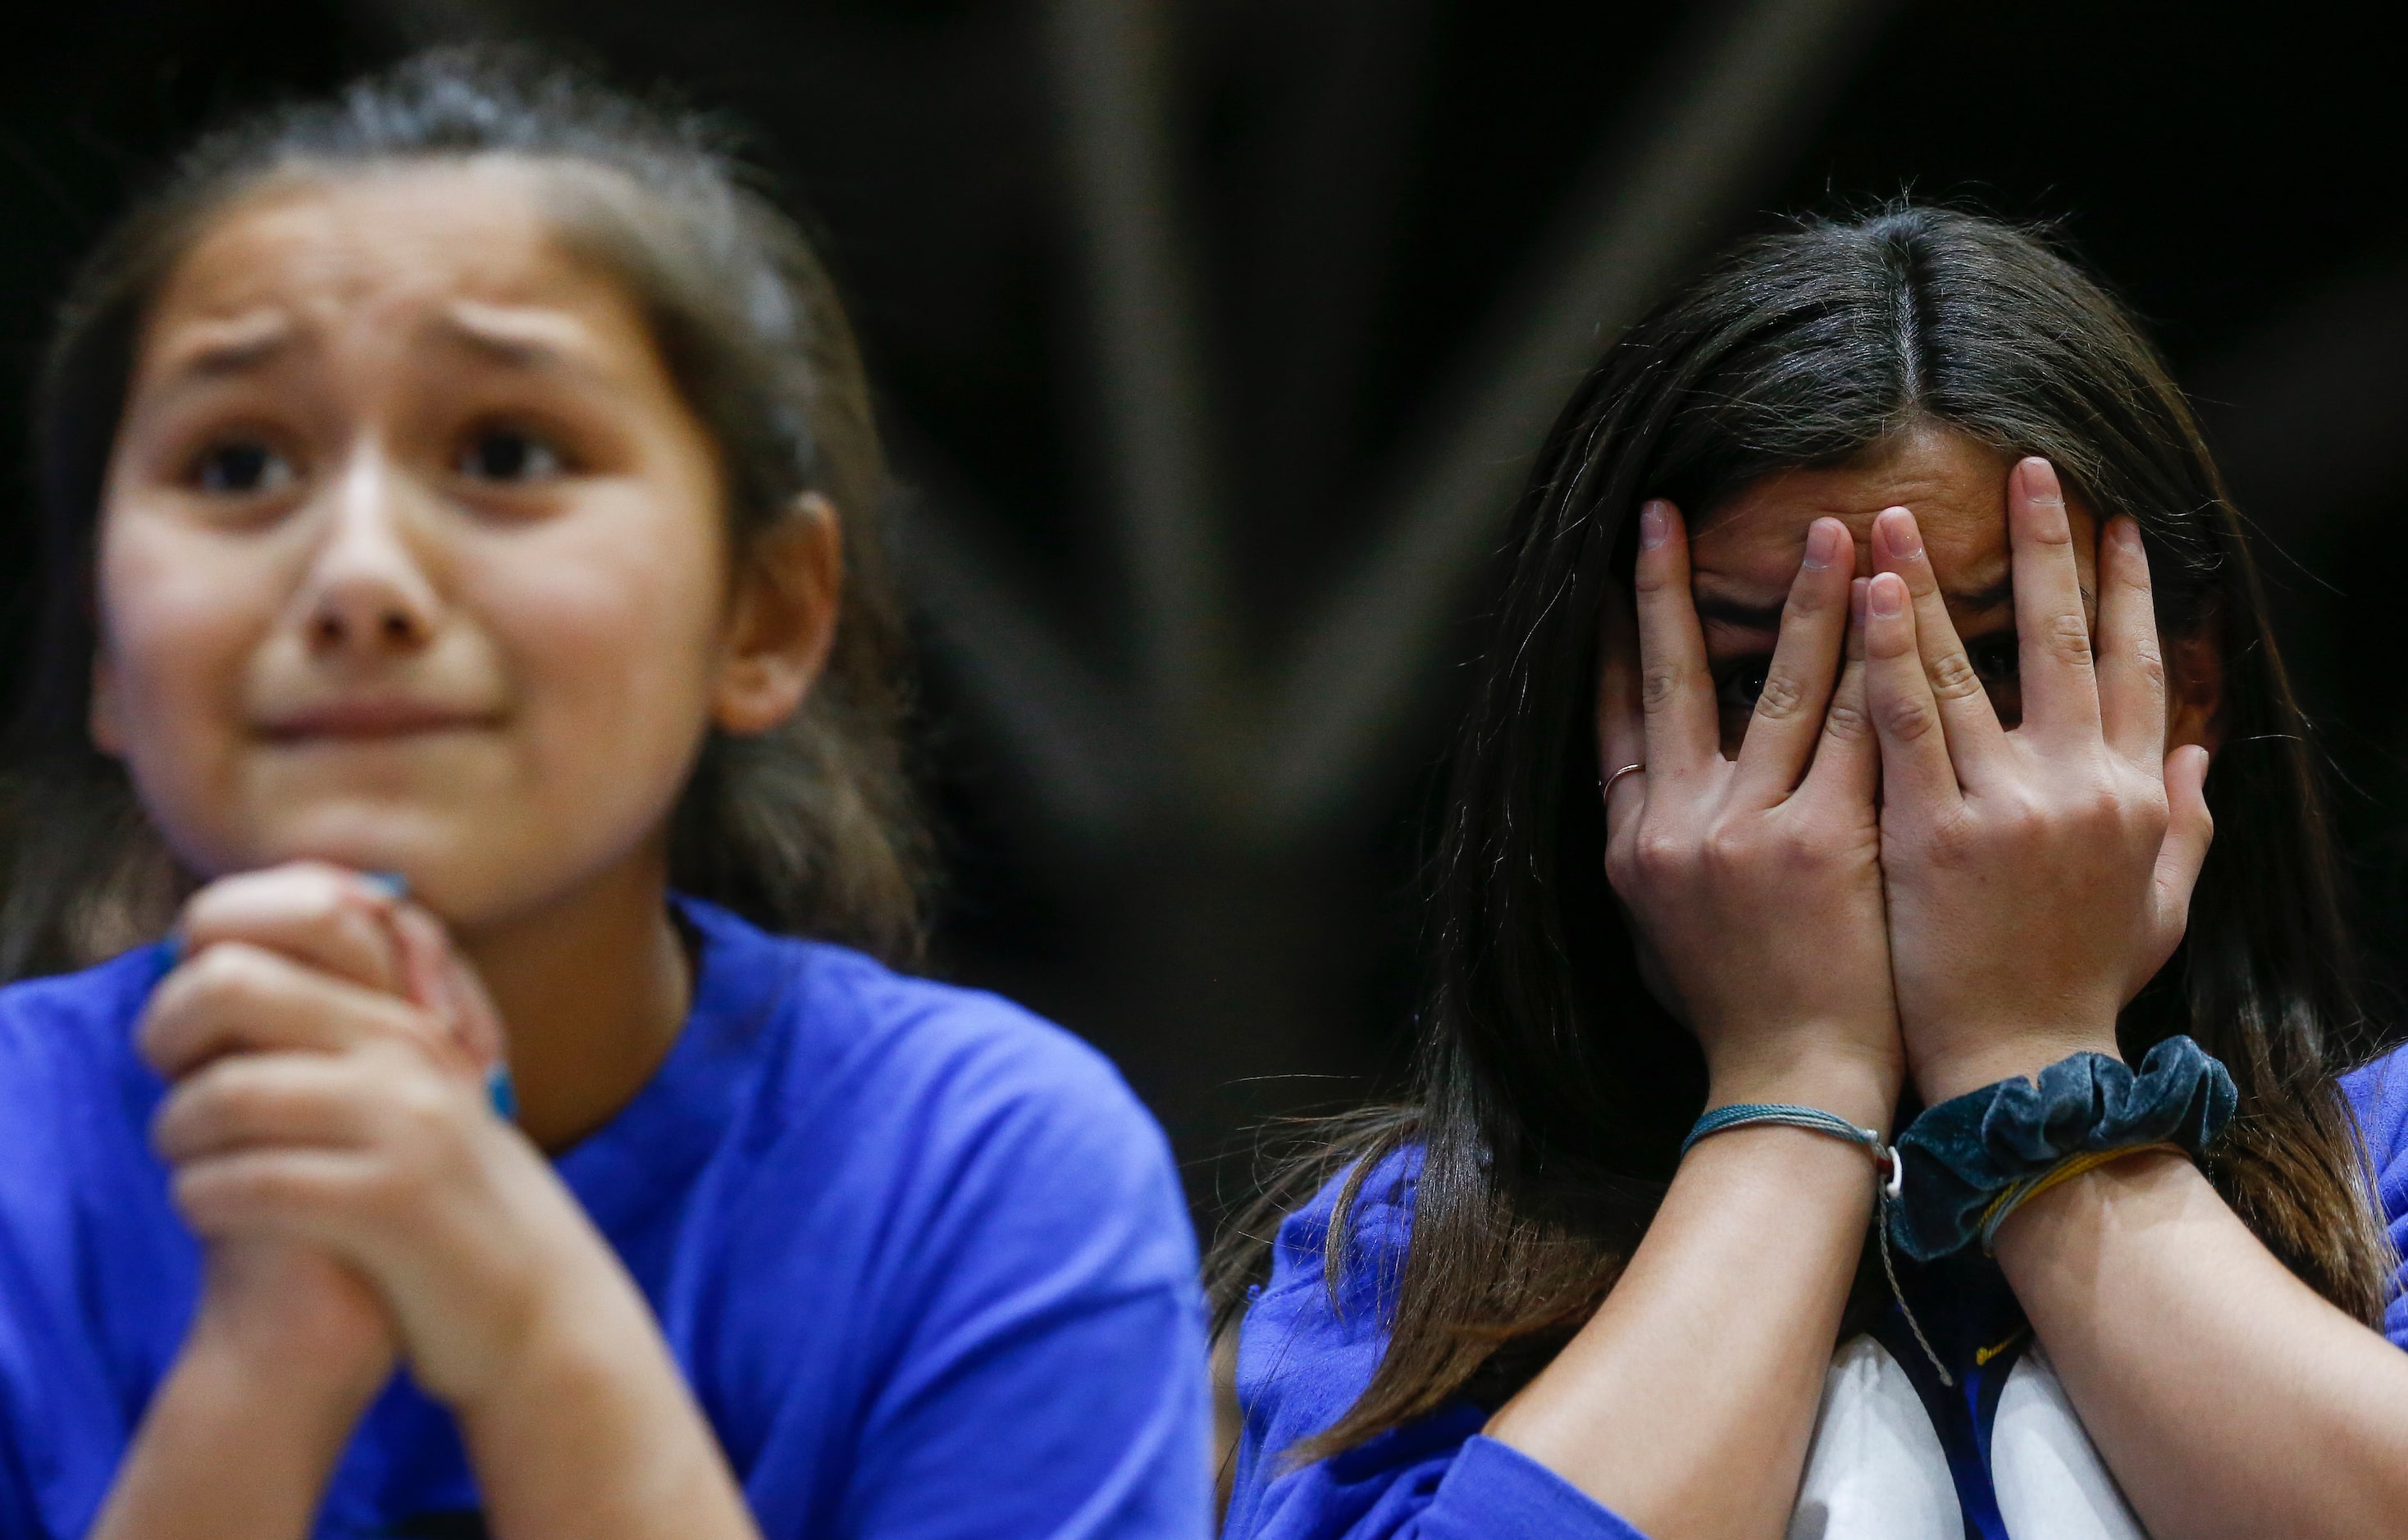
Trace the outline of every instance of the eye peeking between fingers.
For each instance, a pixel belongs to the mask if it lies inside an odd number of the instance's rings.
[[[1716,699],[1726,753],[1735,753],[1764,693],[1771,661],[1770,653],[1756,653],[1718,661],[1715,665]],[[1970,639],[1965,643],[1966,654],[2004,727],[2013,728],[2020,721],[2021,707],[2018,645],[2013,629],[1996,635]]]

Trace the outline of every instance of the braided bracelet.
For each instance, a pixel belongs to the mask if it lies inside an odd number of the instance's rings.
[[[1887,1283],[1903,1319],[1945,1388],[1956,1383],[1907,1304],[1896,1274],[1888,1236],[1890,1212],[1903,1192],[1904,1168],[1897,1148],[1885,1145],[1878,1130],[1861,1127],[1820,1109],[1791,1104],[1740,1103],[1714,1108],[1700,1117],[1680,1147],[1683,1157],[1702,1139],[1731,1130],[1756,1126],[1785,1126],[1818,1133],[1864,1147],[1875,1161],[1877,1213],[1874,1229]]]

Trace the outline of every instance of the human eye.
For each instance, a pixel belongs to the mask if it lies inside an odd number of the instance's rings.
[[[2011,631],[2000,635],[1978,639],[1967,644],[1968,659],[2001,725],[2011,729],[2020,724],[2022,709],[2019,650],[2016,635]]]
[[[459,474],[476,480],[506,484],[523,484],[557,478],[569,470],[567,456],[546,436],[530,429],[514,425],[494,425],[477,429],[462,445],[455,466]]]
[[[267,495],[284,491],[297,479],[297,470],[289,457],[270,444],[257,438],[238,437],[215,441],[204,447],[192,462],[188,474],[191,484],[206,494],[223,497],[247,497]]]
[[[1763,692],[1769,672],[1770,658],[1757,657],[1737,660],[1720,668],[1716,688],[1717,705],[1722,710],[1752,714]]]
[[[2019,649],[2016,635],[2010,634],[1976,642],[1968,647],[1969,659],[1976,675],[1986,687],[2015,683],[2019,677]]]

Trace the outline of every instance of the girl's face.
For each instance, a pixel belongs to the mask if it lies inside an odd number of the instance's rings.
[[[1774,473],[1696,517],[1693,537],[1693,590],[1717,691],[1725,752],[1735,757],[1762,687],[1777,635],[1781,610],[1802,557],[1806,531],[1816,519],[1834,516],[1847,524],[1856,539],[1858,574],[1870,576],[1870,530],[1880,511],[1903,505],[1914,513],[1956,628],[2002,723],[2011,729],[2020,721],[2021,703],[2005,499],[2012,459],[1957,433],[1934,429],[1912,433],[1847,465]],[[2170,745],[2208,741],[2221,680],[2209,642],[2170,646]],[[2079,499],[2069,499],[2068,511],[2086,610],[2095,618],[2098,520]]]
[[[718,456],[666,370],[637,305],[611,278],[566,251],[544,221],[537,168],[494,161],[402,168],[267,189],[218,215],[173,270],[148,315],[107,478],[99,533],[93,738],[126,763],[145,807],[182,860],[205,877],[307,856],[400,874],[455,925],[507,922],[617,869],[662,869],[665,822],[710,725],[760,732],[793,711],[818,669],[835,620],[834,521],[815,500],[781,581],[731,583]]]

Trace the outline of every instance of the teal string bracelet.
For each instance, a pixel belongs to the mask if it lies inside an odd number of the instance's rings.
[[[1875,1165],[1877,1211],[1874,1227],[1885,1277],[1901,1315],[1944,1386],[1954,1389],[1955,1381],[1907,1304],[1898,1279],[1888,1242],[1889,1206],[1900,1198],[1903,1189],[1903,1166],[1894,1147],[1885,1144],[1878,1130],[1860,1126],[1822,1109],[1789,1104],[1740,1103],[1711,1109],[1698,1119],[1680,1148],[1684,1157],[1701,1140],[1734,1129],[1757,1126],[1786,1126],[1824,1134],[1863,1147],[1872,1158]]]

